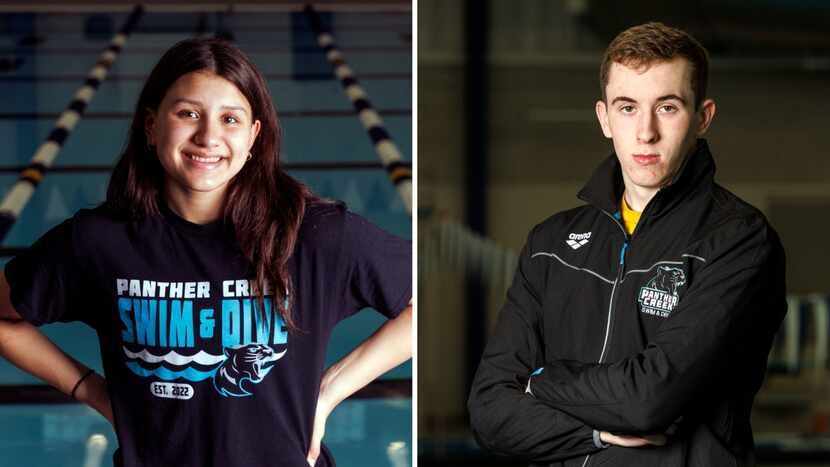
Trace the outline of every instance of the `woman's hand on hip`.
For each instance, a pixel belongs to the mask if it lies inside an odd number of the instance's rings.
[[[325,425],[328,417],[336,405],[330,401],[328,397],[324,394],[325,390],[321,389],[316,408],[313,426],[313,430],[309,449],[307,455],[307,460],[310,466],[314,466],[321,450],[321,444],[325,431]]]
[[[411,357],[412,325],[412,309],[411,304],[401,311],[397,317],[386,322],[374,333],[343,358],[327,369],[321,380],[312,436],[307,458],[312,467],[320,453],[320,447],[325,429],[325,422],[329,415],[339,403],[373,380]]]
[[[112,408],[104,377],[97,373],[93,373],[83,381],[76,391],[76,399],[88,405],[97,411],[103,416],[114,426],[114,421]]]

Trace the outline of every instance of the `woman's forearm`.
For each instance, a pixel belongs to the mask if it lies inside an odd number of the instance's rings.
[[[0,355],[19,368],[46,382],[66,395],[70,395],[76,384],[88,369],[87,367],[62,351],[34,326],[23,320],[14,320],[0,319]],[[75,399],[88,405],[99,412],[112,423],[113,416],[104,378],[96,373],[85,378],[75,393]]]
[[[324,374],[321,385],[320,399],[328,404],[332,408],[361,388],[387,371],[399,365],[411,357],[412,351],[412,307],[408,306],[398,317],[388,321],[374,333],[345,357],[330,367]]]
[[[34,326],[24,320],[0,320],[0,354],[14,365],[44,381],[65,394],[69,395],[75,384],[88,368],[62,351]]]

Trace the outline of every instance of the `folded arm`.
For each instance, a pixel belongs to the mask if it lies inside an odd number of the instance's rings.
[[[564,411],[598,429],[626,433],[651,433],[663,431],[700,400],[704,383],[721,378],[732,378],[737,373],[763,376],[763,367],[774,335],[786,311],[784,284],[784,256],[777,237],[771,229],[761,226],[747,232],[708,258],[696,281],[683,295],[677,307],[642,352],[612,363],[593,364],[562,360],[547,362],[542,373],[533,377],[531,384],[534,395],[551,406]]]
[[[472,430],[480,445],[494,453],[524,458],[540,462],[559,460],[593,452],[599,449],[593,442],[593,429],[581,421],[526,394],[525,389],[528,375],[543,362],[544,351],[539,329],[539,319],[541,308],[537,283],[545,276],[535,269],[527,254],[534,235],[532,231],[527,246],[521,255],[519,267],[498,320],[494,334],[490,337],[474,380],[468,403]]]

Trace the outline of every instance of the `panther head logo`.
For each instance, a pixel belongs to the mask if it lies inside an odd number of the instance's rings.
[[[223,351],[227,359],[217,368],[213,379],[216,390],[222,395],[240,397],[252,395],[250,391],[243,387],[243,381],[247,380],[254,384],[261,382],[265,376],[269,373],[275,362],[284,356],[287,350],[276,354],[271,347],[261,344],[248,344],[243,346],[227,347]]]
[[[677,289],[686,283],[686,279],[684,271],[679,268],[662,265],[658,267],[657,274],[646,286],[649,287],[672,294],[673,296],[677,296]]]

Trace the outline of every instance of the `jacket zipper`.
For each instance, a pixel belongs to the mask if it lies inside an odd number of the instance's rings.
[[[611,214],[606,211],[602,210],[602,212],[609,216],[620,228],[624,237],[624,242],[620,250],[620,256],[618,269],[616,278],[613,284],[609,304],[608,316],[606,326],[606,332],[600,357],[598,363],[602,363],[607,349],[607,345],[610,337],[610,331],[612,323],[614,305],[616,298],[616,288],[623,276],[625,265],[625,255],[629,245],[629,236],[620,222]],[[586,467],[591,456],[589,453],[583,462],[582,467]]]
[[[629,245],[629,236],[620,222],[611,214],[603,210],[603,212],[611,218],[615,224],[619,225],[624,237],[624,242],[620,250],[620,256],[618,269],[616,278],[612,287],[611,295],[609,303],[609,308],[606,326],[606,333],[601,354],[598,363],[602,363],[607,349],[607,344],[610,337],[610,331],[613,319],[613,313],[616,297],[616,289],[622,278],[624,272],[625,262],[625,255]]]

